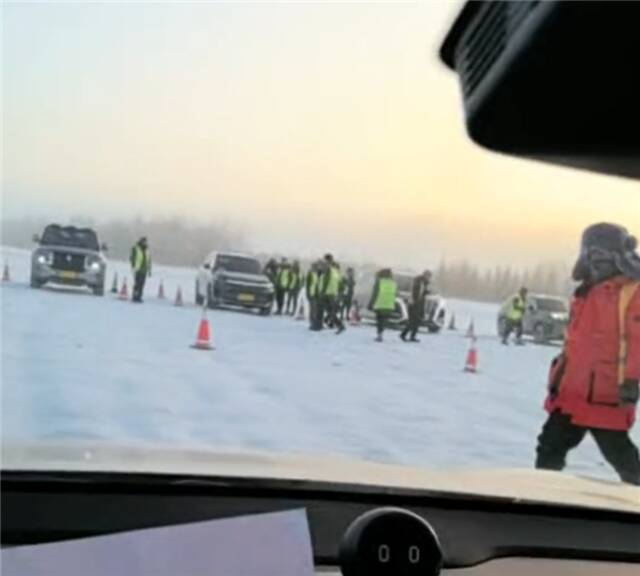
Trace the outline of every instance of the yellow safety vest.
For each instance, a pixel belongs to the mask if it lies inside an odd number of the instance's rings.
[[[329,276],[325,291],[325,295],[330,296],[336,296],[338,295],[340,279],[340,273],[338,269],[332,266],[330,267],[328,272]]]
[[[397,288],[396,282],[390,278],[380,278],[378,281],[378,290],[376,299],[373,305],[373,309],[376,311],[393,311],[395,307]]]

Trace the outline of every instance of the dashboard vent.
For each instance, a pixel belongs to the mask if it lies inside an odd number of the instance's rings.
[[[511,2],[496,1],[487,3],[476,17],[474,23],[462,39],[456,55],[456,66],[461,76],[463,92],[466,99],[471,96],[493,65],[502,54],[519,27],[539,4],[539,0],[533,1]]]

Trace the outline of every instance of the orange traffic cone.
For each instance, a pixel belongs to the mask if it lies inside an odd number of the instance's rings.
[[[2,282],[10,282],[11,280],[10,271],[8,263],[5,263],[4,265],[2,277]]]
[[[475,332],[474,321],[475,320],[471,319],[466,335],[467,338],[470,338],[475,339]]]
[[[451,316],[448,328],[449,330],[454,331],[456,330],[455,319],[455,314],[451,314],[453,315]]]
[[[473,373],[477,373],[478,356],[476,347],[475,342],[477,341],[473,338],[469,349],[467,353],[464,370],[466,372]]]
[[[111,293],[117,294],[118,292],[118,277],[117,273],[115,273],[113,279],[113,281],[111,289]]]
[[[178,307],[184,306],[183,305],[183,299],[182,292],[180,287],[178,287],[176,294],[174,305]]]
[[[157,294],[158,299],[165,299],[165,294],[164,289],[163,282],[161,279],[160,282],[158,289],[158,296]]]
[[[209,323],[206,314],[206,308],[203,308],[203,312],[201,320],[199,324],[196,341],[191,347],[195,349],[204,350],[212,350],[213,348],[211,343],[210,336]]]
[[[298,312],[296,316],[296,320],[300,321],[305,319],[305,310],[304,301],[301,301],[300,305],[298,308]]]
[[[128,300],[128,290],[127,281],[126,277],[125,277],[122,284],[118,297],[121,300]]]

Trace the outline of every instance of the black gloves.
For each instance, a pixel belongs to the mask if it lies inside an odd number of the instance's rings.
[[[639,397],[639,380],[626,379],[620,386],[619,391],[619,399],[621,404],[637,404]]]

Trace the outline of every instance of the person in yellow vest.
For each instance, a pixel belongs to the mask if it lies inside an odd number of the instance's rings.
[[[528,292],[526,287],[522,287],[517,295],[511,300],[505,312],[506,323],[502,339],[503,344],[508,344],[508,339],[511,333],[515,330],[516,334],[516,344],[523,344],[522,336],[523,334],[523,320],[526,309],[527,297]]]
[[[278,270],[276,277],[275,293],[277,309],[276,312],[277,315],[282,315],[285,302],[285,298],[288,292],[291,282],[291,267],[286,258],[282,258]]]
[[[144,288],[146,282],[146,278],[151,275],[151,256],[149,252],[148,242],[146,237],[141,237],[136,244],[132,247],[130,255],[130,262],[134,279],[134,284],[132,297],[132,301],[136,303],[142,303]]]
[[[295,260],[292,265],[291,270],[290,284],[287,293],[287,299],[286,308],[287,314],[292,316],[296,313],[300,291],[304,282],[304,277],[300,267],[299,261]]]
[[[336,328],[337,335],[345,331],[345,326],[343,322],[339,317],[339,288],[341,276],[339,266],[331,254],[326,254],[324,258],[324,271],[321,277],[320,288],[320,308],[319,312],[321,320],[326,317],[328,327]]]
[[[305,285],[306,296],[309,306],[309,326],[310,330],[317,331],[322,330],[322,318],[318,316],[319,304],[319,289],[321,264],[318,262],[314,262],[311,267],[306,276]]]
[[[386,268],[379,271],[376,276],[376,279],[368,308],[376,314],[376,322],[377,332],[376,341],[383,342],[383,333],[388,319],[395,309],[397,289],[397,285],[393,277],[391,269]]]

